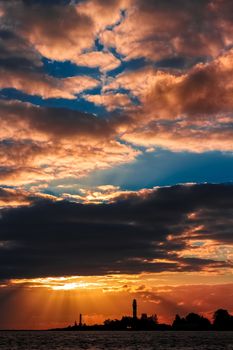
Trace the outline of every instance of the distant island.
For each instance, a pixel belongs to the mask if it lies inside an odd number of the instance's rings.
[[[222,331],[233,331],[233,317],[226,309],[219,309],[214,312],[213,317],[213,322],[211,323],[209,319],[198,314],[194,313],[190,313],[185,317],[176,316],[172,324],[162,324],[158,322],[158,318],[156,314],[148,317],[146,313],[142,313],[140,319],[137,314],[137,302],[134,298],[132,305],[132,316],[123,316],[120,320],[116,319],[112,320],[109,319],[105,320],[103,324],[87,325],[82,321],[82,314],[79,315],[79,324],[75,320],[74,325],[63,328],[50,329],[50,331],[88,331],[92,330],[103,331],[125,331],[129,330],[140,331],[166,331],[170,330],[179,331],[207,331],[211,330]]]

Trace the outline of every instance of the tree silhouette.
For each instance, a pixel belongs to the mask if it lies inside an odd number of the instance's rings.
[[[230,315],[227,310],[223,309],[217,309],[219,310],[215,311],[213,318],[214,319],[213,324],[214,329],[219,330],[233,330],[233,316]]]
[[[185,327],[185,322],[186,322],[184,318],[181,318],[177,313],[173,322],[172,327],[172,328],[176,330],[183,330]]]
[[[206,318],[195,313],[190,313],[184,318],[182,318],[178,315],[176,315],[174,322],[173,320],[172,328],[176,330],[208,330],[211,328],[211,324],[209,320]]]
[[[209,320],[201,315],[194,313],[190,313],[185,317],[181,317],[177,314],[172,324],[172,326],[167,324],[161,324],[158,322],[158,318],[156,314],[148,317],[147,314],[142,314],[141,318],[136,318],[128,316],[123,316],[120,320],[116,319],[112,320],[108,319],[104,321],[104,324],[100,325],[97,324],[88,326],[84,324],[78,326],[76,322],[73,326],[69,326],[65,328],[53,329],[54,330],[66,330],[70,331],[75,330],[115,330],[119,331],[130,330],[136,331],[143,330],[156,331],[167,330],[202,331],[212,330],[225,331],[233,331],[233,317],[227,310],[223,309],[219,309],[214,312],[213,319],[213,324],[211,324]]]

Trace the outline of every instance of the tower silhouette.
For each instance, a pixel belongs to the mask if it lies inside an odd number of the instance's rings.
[[[136,319],[137,319],[137,303],[136,299],[133,299],[132,308],[133,306],[133,318]]]
[[[80,314],[79,317],[79,325],[81,328],[82,324],[82,314]]]

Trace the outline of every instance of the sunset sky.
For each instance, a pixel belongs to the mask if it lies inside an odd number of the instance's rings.
[[[0,294],[0,329],[44,329],[50,327],[63,327],[74,323],[82,312],[86,324],[102,323],[105,319],[131,315],[132,298],[138,299],[139,313],[157,314],[160,322],[171,322],[175,314],[185,315],[193,310],[210,318],[217,308],[226,308],[233,313],[233,48],[233,1],[227,0],[0,0]]]

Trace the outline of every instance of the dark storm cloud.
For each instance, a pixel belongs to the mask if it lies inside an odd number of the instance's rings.
[[[130,194],[127,199],[118,199],[116,203],[93,205],[72,203],[65,201],[53,202],[49,200],[37,200],[34,204],[18,208],[2,210],[0,224],[0,239],[1,243],[0,272],[1,278],[47,276],[56,275],[90,275],[105,274],[113,272],[126,273],[173,271],[197,271],[207,268],[222,268],[231,266],[229,261],[217,261],[207,256],[183,256],[179,254],[188,247],[188,240],[197,237],[198,241],[209,239],[213,240],[218,246],[225,243],[232,244],[232,235],[233,185],[209,185],[205,184],[189,186],[185,185],[163,188],[159,188],[149,192]],[[197,217],[187,217],[194,212]],[[215,216],[217,210],[219,214]]]
[[[29,42],[10,29],[8,29],[4,28],[0,28],[0,68],[6,68],[14,70],[23,69],[29,70],[31,69],[38,70],[38,67],[41,66],[41,56],[33,47]]]
[[[4,25],[2,29],[0,26],[0,83],[1,87],[15,87],[11,80],[16,80],[20,78],[24,83],[29,80],[31,81],[33,75],[37,80],[43,80],[43,75],[39,75],[42,71],[41,55],[25,40],[17,34],[11,30],[4,29]]]

